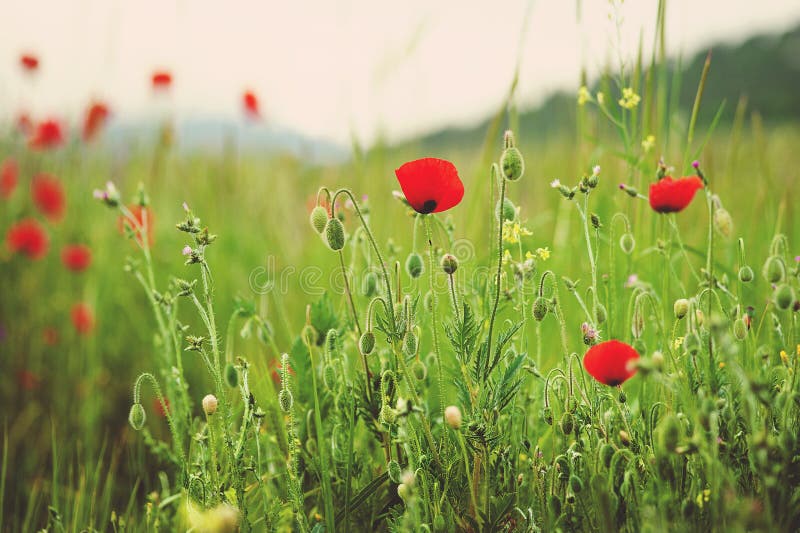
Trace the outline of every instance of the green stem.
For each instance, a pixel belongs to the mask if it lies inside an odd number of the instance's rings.
[[[501,282],[503,247],[503,224],[501,218],[498,225],[498,250],[497,269],[495,281],[495,292],[494,301],[489,324],[488,333],[486,359],[485,367],[487,367],[491,358],[492,338],[495,319],[499,302]],[[506,180],[501,177],[500,194],[499,205],[502,206],[505,198],[506,186]]]
[[[440,414],[444,419],[444,379],[442,371],[441,356],[438,335],[438,318],[437,313],[438,301],[438,297],[435,284],[434,259],[435,253],[432,238],[430,219],[433,215],[424,216],[425,221],[425,225],[429,248],[429,278],[430,290],[432,294],[432,309],[431,309],[433,321],[431,325],[432,331],[434,350],[436,358],[438,387],[439,391],[439,400]]]

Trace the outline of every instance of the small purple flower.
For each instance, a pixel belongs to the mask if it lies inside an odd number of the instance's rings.
[[[192,249],[189,245],[186,245],[182,250],[182,255],[186,256],[191,255],[193,250]]]
[[[630,275],[629,275],[624,285],[625,288],[630,288],[634,286],[638,283],[638,277],[636,274],[632,274]]]
[[[593,168],[593,174],[595,175],[599,175],[601,170],[601,168],[599,165],[595,165]]]
[[[796,256],[795,256],[794,260],[797,262],[800,262],[800,255]]]
[[[699,161],[696,160],[692,162],[692,166],[693,168],[698,169],[700,165]]]
[[[95,199],[102,200],[107,200],[108,198],[108,193],[105,191],[99,189],[95,189],[93,192],[93,196]]]

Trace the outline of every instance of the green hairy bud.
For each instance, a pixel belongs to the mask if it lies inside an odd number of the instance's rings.
[[[544,297],[540,296],[535,299],[533,306],[533,314],[534,318],[538,321],[542,321],[545,317],[548,311],[548,305],[547,301]]]
[[[754,278],[754,274],[753,269],[749,266],[745,265],[740,268],[738,273],[739,279],[742,283],[747,283],[751,282]]]
[[[293,403],[293,395],[289,389],[282,389],[278,395],[279,404],[281,409],[284,413],[288,413],[292,409]]]
[[[311,211],[310,218],[310,222],[315,231],[319,234],[322,234],[327,224],[328,218],[328,214],[325,208],[321,206],[317,206]]]
[[[364,355],[369,355],[373,351],[375,344],[375,335],[371,331],[367,331],[359,338],[359,346],[360,352]]]
[[[511,221],[515,220],[516,216],[516,208],[512,201],[505,197],[502,204],[498,201],[496,208],[496,216],[502,221]]]
[[[403,350],[407,357],[411,357],[417,354],[418,343],[417,338],[413,331],[409,331],[404,335],[403,342]]]
[[[407,258],[405,265],[406,270],[410,277],[415,278],[420,277],[424,270],[424,267],[422,258],[417,252],[412,252]]]
[[[500,164],[501,170],[506,179],[510,181],[515,181],[521,178],[524,173],[524,161],[521,152],[516,148],[513,133],[508,130],[505,135],[505,149],[501,155]]]
[[[330,218],[325,227],[325,235],[328,245],[332,250],[337,251],[344,249],[345,237],[344,227],[341,221],[337,218]]]
[[[621,236],[620,241],[620,248],[625,254],[630,255],[635,247],[635,239],[631,233],[626,233]]]
[[[131,426],[134,430],[139,431],[143,428],[146,420],[146,415],[145,411],[143,407],[140,403],[134,403],[130,410],[128,419]]]
[[[777,307],[782,310],[788,310],[795,301],[795,295],[791,286],[787,284],[781,284],[775,292],[775,296],[774,300]]]

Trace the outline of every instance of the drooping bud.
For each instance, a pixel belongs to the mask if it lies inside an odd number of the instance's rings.
[[[776,289],[774,300],[777,307],[782,310],[788,310],[795,301],[795,295],[791,286],[787,284],[782,284]]]
[[[441,266],[443,270],[446,274],[451,275],[455,273],[458,268],[459,264],[457,259],[454,255],[450,254],[444,254],[441,260]]]
[[[607,319],[607,311],[604,305],[598,302],[596,308],[596,318],[597,324],[603,324]]]
[[[545,317],[548,311],[548,305],[547,301],[544,297],[540,296],[535,299],[533,306],[532,311],[534,318],[538,321],[542,321]]]
[[[407,258],[405,265],[406,271],[410,277],[415,278],[415,279],[420,277],[424,270],[424,267],[422,258],[417,252],[412,252]]]
[[[446,522],[444,517],[442,514],[438,514],[434,517],[433,524],[433,530],[438,533],[445,531],[446,527]]]
[[[203,410],[206,415],[210,416],[215,414],[217,410],[218,406],[218,401],[216,397],[212,394],[207,394],[202,400],[202,404]]]
[[[572,433],[574,426],[574,417],[569,411],[565,411],[562,416],[560,420],[559,425],[564,435],[569,435]]]
[[[777,283],[783,280],[785,273],[785,267],[782,260],[776,256],[770,256],[766,262],[763,269],[763,274],[766,280],[771,283]]]
[[[460,410],[456,405],[451,405],[447,407],[446,406],[444,415],[445,421],[452,429],[459,429],[462,423],[462,415]]]
[[[620,248],[625,254],[630,255],[635,247],[635,239],[631,233],[624,233],[620,239]]]
[[[496,206],[496,217],[502,221],[511,221],[515,220],[516,216],[516,208],[511,200],[507,198],[504,198],[503,203],[498,202]]]
[[[682,298],[675,301],[673,307],[675,317],[680,320],[684,318],[688,313],[690,304],[688,299]]]
[[[333,391],[336,387],[336,370],[333,364],[325,363],[323,370],[323,383],[327,389]]]
[[[700,338],[696,332],[689,332],[685,337],[683,344],[684,349],[691,355],[695,355],[699,352],[700,348]]]
[[[415,377],[416,380],[421,381],[425,379],[427,375],[427,369],[424,363],[420,360],[416,360],[410,367],[411,374]]]
[[[378,279],[377,275],[373,272],[367,272],[363,278],[362,289],[363,294],[367,297],[374,297],[377,293],[377,289]]]
[[[322,234],[327,224],[328,219],[328,215],[327,210],[323,207],[318,205],[311,211],[310,218],[310,222],[312,226],[318,234]]]
[[[375,335],[371,331],[367,331],[363,333],[359,340],[359,348],[361,353],[365,356],[371,354],[374,348],[375,344]]]
[[[233,388],[237,387],[238,383],[238,371],[232,363],[227,363],[224,370],[224,374],[226,382],[229,387]]]
[[[128,419],[131,426],[134,430],[139,431],[143,428],[146,420],[146,414],[144,409],[141,403],[134,403],[130,410]]]
[[[405,502],[411,495],[411,490],[405,483],[400,483],[397,487],[397,493],[400,498]]]
[[[379,415],[379,420],[383,425],[388,426],[392,425],[396,420],[396,411],[392,407],[385,403],[381,409]]]
[[[680,421],[676,415],[669,414],[659,423],[656,431],[657,435],[657,452],[666,452],[673,453],[678,446],[682,431]]]
[[[754,278],[754,273],[751,267],[747,265],[740,267],[738,274],[739,280],[744,283],[750,283]]]
[[[744,318],[740,317],[734,321],[733,326],[733,332],[736,339],[740,341],[744,340],[747,335],[748,330],[747,325]]]
[[[521,152],[516,148],[513,134],[510,130],[506,131],[504,139],[505,143],[505,149],[502,154],[500,161],[501,170],[506,179],[510,181],[515,181],[522,177],[524,173],[524,161]]]
[[[403,350],[406,356],[409,357],[416,355],[418,344],[417,337],[413,331],[407,331],[403,338]]]
[[[345,235],[343,223],[336,217],[328,219],[325,228],[325,235],[328,246],[334,251],[338,251],[344,248],[345,240]]]
[[[570,476],[569,482],[571,490],[576,494],[580,493],[583,489],[583,481],[576,475],[574,474]]]

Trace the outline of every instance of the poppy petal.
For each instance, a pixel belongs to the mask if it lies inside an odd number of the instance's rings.
[[[684,177],[677,180],[667,176],[655,183],[650,185],[649,194],[649,202],[653,210],[660,213],[680,212],[690,204],[697,190],[704,188],[703,182],[698,176]]]
[[[425,158],[405,163],[394,171],[407,201],[417,213],[425,214],[445,211],[457,205],[462,200],[464,193],[464,187],[458,175],[456,167],[450,161],[434,158]]]
[[[631,377],[636,373],[636,368],[632,366],[631,362],[639,359],[639,355],[633,347],[617,340],[609,340],[593,346],[585,353],[583,360],[584,367],[588,373],[598,381],[606,385],[613,386],[619,385]]]

